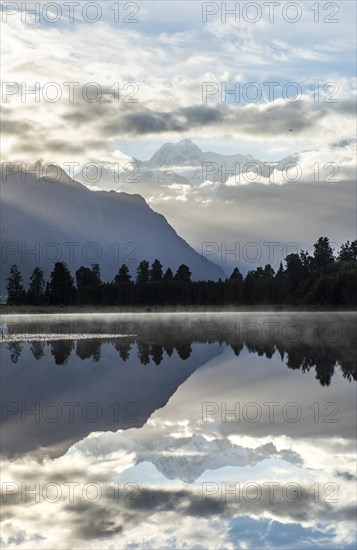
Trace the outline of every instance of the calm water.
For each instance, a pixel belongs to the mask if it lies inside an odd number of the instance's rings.
[[[176,314],[17,316],[4,318],[1,332],[2,462],[2,514],[1,547],[22,549],[217,548],[264,549],[355,548],[355,455],[356,381],[355,313]]]

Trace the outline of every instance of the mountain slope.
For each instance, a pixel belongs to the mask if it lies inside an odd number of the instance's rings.
[[[153,211],[141,196],[114,192],[94,192],[68,178],[60,181],[52,181],[42,178],[36,181],[33,175],[27,173],[25,182],[21,181],[21,173],[17,172],[7,176],[7,180],[2,183],[1,233],[2,249],[2,279],[1,288],[3,293],[10,266],[15,263],[19,266],[26,283],[35,265],[41,265],[48,277],[55,261],[66,261],[73,274],[80,265],[89,265],[94,262],[101,263],[103,280],[111,280],[117,272],[120,265],[126,263],[133,275],[140,260],[147,259],[150,263],[157,257],[166,269],[169,265],[174,271],[183,262],[190,267],[194,279],[217,279],[224,276],[223,270],[211,262],[203,262],[202,257],[179,236],[163,216]]]

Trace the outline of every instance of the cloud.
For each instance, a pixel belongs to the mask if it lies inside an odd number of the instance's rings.
[[[264,17],[255,25],[242,21],[238,25],[231,16],[224,25],[219,16],[212,18],[204,25],[200,5],[180,13],[174,1],[161,10],[159,5],[148,8],[140,3],[140,22],[134,25],[114,24],[112,11],[103,8],[103,19],[92,26],[77,16],[75,24],[36,24],[31,15],[24,24],[19,15],[10,16],[4,28],[6,47],[3,54],[4,81],[26,84],[30,90],[36,81],[43,87],[48,82],[57,82],[64,93],[59,103],[37,102],[29,95],[24,103],[14,96],[9,97],[8,107],[11,111],[10,123],[6,123],[6,130],[12,134],[4,154],[7,160],[21,157],[33,161],[40,150],[48,161],[60,161],[63,155],[85,162],[89,158],[112,159],[114,151],[125,141],[128,147],[125,152],[130,153],[139,137],[144,151],[151,150],[154,140],[165,138],[175,139],[184,134],[221,141],[222,135],[231,134],[239,143],[266,151],[267,147],[280,147],[286,154],[323,142],[327,137],[344,139],[354,132],[353,122],[355,83],[346,64],[336,64],[343,56],[343,62],[350,51],[345,39],[352,33],[352,14],[340,8],[339,17],[343,24],[329,26],[329,45],[325,40],[325,26],[314,24],[311,11],[304,8],[303,21],[293,25],[285,22],[279,8],[273,25]],[[297,104],[291,104],[277,99],[273,104],[220,105],[220,93],[214,99],[217,103],[202,104],[202,82],[222,83],[279,81],[281,86],[288,81],[296,81],[303,87],[305,96]],[[89,104],[81,98],[82,86],[95,81],[102,89],[102,101]],[[324,102],[323,83],[334,80],[339,86],[336,104]],[[129,81],[138,85],[138,104],[125,103],[129,90],[124,88]],[[65,82],[79,82],[74,103],[69,103]],[[316,80],[321,83],[321,101],[313,104],[311,87]],[[120,103],[113,102],[114,82],[120,86]],[[299,31],[304,28],[304,43],[302,47]],[[13,60],[12,53],[17,50],[17,62]],[[93,42],[88,43],[89,32]]]

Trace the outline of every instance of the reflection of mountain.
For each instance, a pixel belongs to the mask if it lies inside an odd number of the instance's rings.
[[[53,342],[45,346],[35,345],[36,359],[33,344],[12,344],[11,357],[18,359],[16,364],[7,363],[3,354],[1,377],[2,382],[1,391],[3,404],[8,403],[7,408],[2,408],[2,453],[26,452],[39,447],[48,447],[72,442],[84,437],[93,431],[117,430],[143,426],[155,410],[164,406],[180,385],[199,367],[220,353],[221,349],[218,344],[212,346],[194,345],[189,357],[181,358],[177,351],[168,356],[161,346],[148,346],[149,364],[142,362],[142,349],[130,344],[113,341],[114,346],[98,341],[77,342],[76,355],[71,354],[75,348],[74,341]],[[19,349],[23,345],[23,354],[19,357]],[[31,408],[37,412],[31,415]],[[87,361],[90,356],[94,361]]]
[[[219,439],[207,441],[203,436],[195,436],[181,439],[173,438],[166,442],[168,448],[149,451],[143,448],[143,453],[138,452],[138,462],[148,460],[168,479],[173,480],[179,478],[187,483],[192,483],[208,470],[216,470],[228,466],[242,467],[247,466],[253,466],[266,458],[285,459],[287,454],[290,459],[288,450],[279,454],[273,444],[262,445],[255,449],[251,449],[232,444],[227,440]],[[293,452],[290,457],[296,459]]]
[[[207,439],[202,435],[195,435],[184,437],[161,436],[160,440],[147,438],[132,440],[129,432],[127,438],[125,434],[104,434],[97,438],[86,439],[76,445],[76,450],[82,453],[97,456],[105,451],[111,453],[121,451],[125,451],[135,456],[135,465],[144,462],[150,462],[169,480],[180,479],[187,483],[192,483],[208,470],[216,470],[228,466],[240,467],[253,466],[266,459],[285,460],[292,464],[300,464],[301,460],[298,454],[288,449],[277,451],[276,447],[271,443],[260,445],[253,449],[231,443],[227,438],[213,438]]]

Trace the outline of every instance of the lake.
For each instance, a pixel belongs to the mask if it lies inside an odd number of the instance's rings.
[[[182,313],[24,315],[3,316],[1,328],[2,527],[1,538],[2,548],[39,549],[120,548],[269,549],[355,548],[356,418],[356,313],[249,312],[245,313]]]

